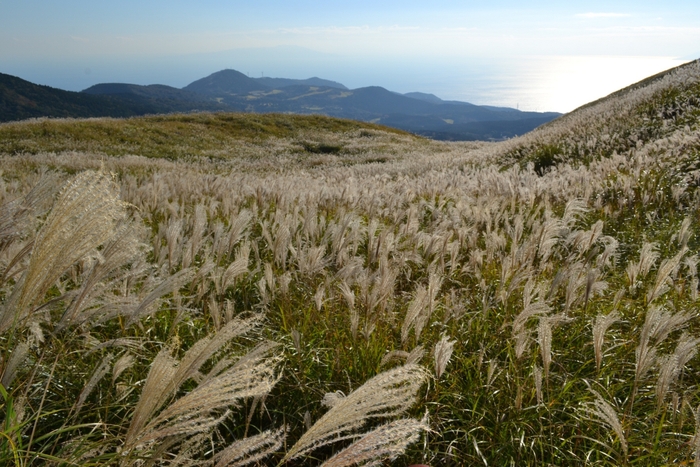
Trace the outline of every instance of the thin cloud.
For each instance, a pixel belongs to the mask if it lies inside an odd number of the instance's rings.
[[[417,31],[424,28],[413,26],[402,26],[396,25],[373,27],[365,25],[361,26],[349,26],[341,27],[333,26],[286,28],[279,28],[275,30],[267,30],[267,32],[275,32],[287,34],[298,34],[302,35],[317,34],[338,34],[338,35],[374,33],[413,31]]]
[[[589,19],[600,18],[612,18],[631,17],[631,14],[622,13],[602,12],[589,12],[587,13],[575,14],[576,17]]]

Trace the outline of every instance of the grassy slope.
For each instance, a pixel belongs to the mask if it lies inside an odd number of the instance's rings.
[[[498,145],[445,145],[353,122],[313,117],[209,115],[122,120],[32,122],[0,126],[5,200],[14,198],[37,180],[37,166],[71,172],[95,166],[94,155],[138,154],[160,159],[136,166],[131,159],[109,158],[104,164],[118,174],[124,199],[133,205],[150,230],[148,260],[162,276],[191,265],[202,271],[158,312],[125,332],[147,342],[119,384],[142,381],[155,354],[165,342],[185,348],[212,330],[228,308],[265,310],[266,324],[260,335],[282,343],[283,375],[261,410],[250,413],[253,430],[288,424],[290,445],[304,433],[305,419],[316,420],[327,410],[319,403],[325,393],[338,390],[348,393],[392,363],[381,363],[389,351],[409,352],[423,346],[422,365],[434,369],[434,349],[444,335],[455,343],[446,372],[426,387],[411,415],[421,417],[427,408],[432,431],[397,462],[402,465],[419,460],[435,465],[689,465],[694,457],[695,412],[700,402],[695,336],[699,336],[697,256],[700,250],[698,174],[700,73],[686,68],[684,81],[668,75],[585,107],[526,136]],[[106,380],[88,401],[84,421],[102,420],[110,427],[97,434],[85,427],[81,440],[118,445],[138,394],[132,392],[110,409],[108,399],[121,396]],[[45,351],[47,362],[71,346],[77,360],[66,361],[50,407],[59,410],[61,397],[73,401],[103,356],[98,351],[84,357],[77,338]],[[242,251],[249,251],[249,265],[232,286],[219,291],[220,275]],[[592,334],[598,316],[620,316],[605,333],[601,366],[597,367]],[[247,408],[233,416],[214,441],[229,440],[246,432]],[[431,311],[419,336],[414,329],[401,338],[409,310]],[[256,165],[242,166],[236,159],[238,145],[257,146]],[[124,324],[116,322],[89,330],[93,339],[112,339]],[[244,227],[231,247],[223,247],[221,241],[240,221]],[[52,292],[55,296],[81,278],[79,267]],[[68,455],[71,447],[50,441],[44,449]],[[656,245],[645,266],[639,264],[643,244]],[[651,350],[650,367],[640,371],[640,355]],[[326,447],[312,454],[323,460],[337,448]],[[276,169],[301,156],[303,160],[282,173]],[[197,211],[205,220],[203,233],[197,234]],[[358,313],[357,332],[352,332],[352,309]],[[666,393],[659,393],[663,377],[669,384]],[[665,309],[659,322],[648,319]],[[354,304],[341,290],[352,290]],[[692,343],[684,354],[678,343]],[[51,368],[38,362],[44,376]]]
[[[696,131],[700,114],[700,84],[693,80],[686,83],[668,84],[674,74],[679,74],[698,67],[698,60],[648,78],[603,98],[585,105],[572,112],[544,125],[523,138],[513,140],[513,145],[507,154],[522,164],[532,161],[537,167],[551,167],[559,162],[586,163],[616,154],[628,153],[636,148],[664,139],[687,126],[690,131]]]
[[[270,138],[296,138],[306,132],[337,133],[363,130],[378,130],[399,135],[407,135],[404,132],[386,127],[348,120],[311,116],[284,115],[272,114],[203,113],[197,114],[143,117],[123,119],[59,120],[48,119],[37,121],[0,125],[0,152],[7,154],[35,154],[41,152],[89,151],[101,154],[116,156],[135,154],[150,157],[175,159],[184,155],[206,156],[230,148],[240,142],[262,142]]]

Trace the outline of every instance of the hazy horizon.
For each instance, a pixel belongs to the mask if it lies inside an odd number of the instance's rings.
[[[100,5],[82,0],[68,0],[59,5],[30,0],[21,3],[0,0],[4,13],[0,20],[0,71],[37,83],[77,92],[103,81],[182,86],[222,69],[231,68],[251,75],[302,79],[314,76],[337,81],[351,88],[377,85],[401,93],[416,91],[430,93],[446,100],[460,100],[477,104],[515,107],[525,110],[566,112],[646,77],[700,57],[700,5],[687,1],[656,2],[638,1],[568,3],[496,1],[483,6],[447,0],[434,1],[429,7],[417,1],[358,1],[351,5],[335,1],[318,2],[307,0],[292,4],[269,0],[249,4],[238,1],[207,0],[193,4],[180,1],[122,2],[118,5]]]

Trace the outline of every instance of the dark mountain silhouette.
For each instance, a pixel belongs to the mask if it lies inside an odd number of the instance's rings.
[[[377,86],[372,86],[351,90],[339,83],[313,78],[306,80],[295,80],[280,78],[251,78],[234,70],[223,70],[186,86],[184,90],[200,93],[234,109],[260,113],[275,112],[310,114],[314,113],[379,123],[441,139],[503,139],[524,133],[561,115],[557,113],[522,112],[516,109],[488,106],[479,106],[465,102],[443,100],[432,94],[415,92],[402,95]],[[476,122],[494,122],[480,124]]]
[[[0,121],[4,122],[41,117],[95,117],[106,116],[123,117],[153,113],[157,113],[157,109],[144,102],[130,102],[109,96],[88,94],[61,90],[47,86],[37,85],[13,76],[0,73]]]
[[[243,95],[255,91],[259,91],[270,90],[271,88],[257,80],[249,77],[242,73],[235,70],[227,69],[212,74],[206,77],[193,82],[182,89],[193,92],[207,96],[217,97],[231,95]]]
[[[348,88],[342,84],[337,82],[316,77],[302,80],[298,79],[276,78],[264,77],[259,78],[254,78],[258,81],[272,89],[279,89],[285,87],[298,85],[313,86],[319,86],[336,88],[344,90],[348,90]]]
[[[415,99],[391,92],[382,87],[374,86],[356,89],[346,100],[347,105],[355,109],[378,114],[390,114],[397,113],[417,115],[434,113],[436,108],[435,104]]]
[[[437,139],[456,140],[500,140],[524,133],[557,117],[558,113],[522,112],[516,109],[476,105],[459,101],[446,101],[432,94],[417,92],[402,94],[377,86],[365,87],[351,90],[339,83],[315,77],[303,80],[280,78],[251,78],[235,70],[225,69],[198,80],[180,89],[163,85],[144,86],[124,83],[102,83],[76,93],[36,85],[8,75],[0,75],[0,122],[35,117],[81,117],[108,116],[123,117],[148,114],[203,111],[229,111],[267,113],[319,114],[383,124]]]
[[[164,85],[152,85],[144,86],[132,84],[118,83],[101,83],[93,86],[82,91],[83,93],[97,95],[110,95],[133,96],[153,98],[199,101],[207,100],[200,94]]]
[[[197,94],[162,85],[142,86],[116,83],[96,85],[82,92],[73,92],[35,84],[17,77],[0,73],[0,122],[4,122],[43,117],[64,117],[77,118],[100,117],[123,117],[178,112],[231,110],[230,108]]]
[[[152,85],[144,86],[132,84],[116,83],[106,83],[93,86],[81,92],[86,94],[108,96],[119,99],[133,105],[139,105],[149,109],[149,113],[159,113],[205,111],[221,111],[232,110],[231,108],[200,94],[164,85]]]
[[[437,104],[440,104],[444,102],[443,100],[433,94],[418,92],[410,92],[403,94],[404,96],[420,100]]]

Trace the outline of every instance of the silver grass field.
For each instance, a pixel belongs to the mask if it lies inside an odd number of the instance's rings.
[[[317,117],[192,114],[129,119],[37,120],[0,125],[0,465],[155,466],[324,465],[539,466],[700,465],[700,275],[700,63],[693,62],[578,109],[526,135],[500,143],[450,143],[431,141],[381,127]]]

